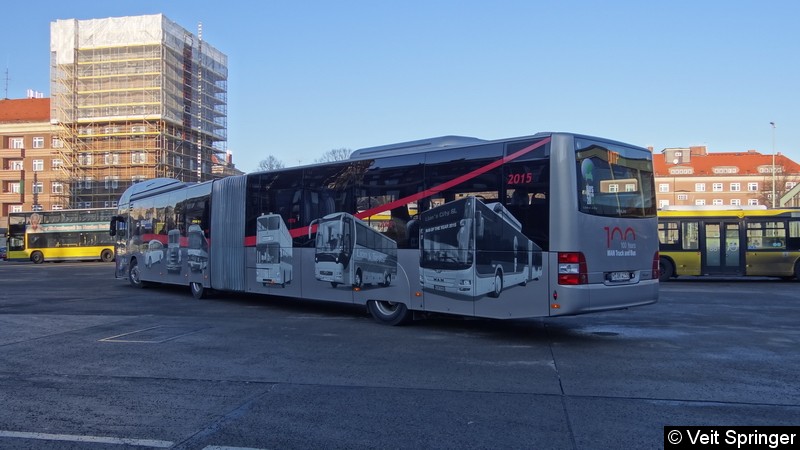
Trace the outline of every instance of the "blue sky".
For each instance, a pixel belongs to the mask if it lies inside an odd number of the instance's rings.
[[[23,98],[28,87],[49,94],[49,23],[58,19],[84,19],[161,13],[192,32],[202,21],[204,40],[229,56],[228,144],[238,168],[249,172],[271,154],[290,166],[310,163],[332,148],[352,149],[451,134],[491,139],[528,135],[541,131],[569,131],[602,136],[656,149],[705,144],[711,152],[756,150],[772,153],[774,123],[775,149],[800,162],[800,29],[795,22],[800,15],[800,2],[790,0],[756,1],[536,1],[414,0],[213,2],[202,0],[33,1],[4,3],[0,30],[1,98],[5,93],[5,73],[8,69],[8,98]]]

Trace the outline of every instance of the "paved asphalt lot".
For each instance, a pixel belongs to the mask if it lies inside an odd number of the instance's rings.
[[[542,449],[663,448],[663,425],[800,425],[800,283],[777,281],[689,280],[665,283],[659,304],[623,311],[564,318],[502,321],[431,317],[403,328],[375,324],[362,307],[228,294],[195,301],[187,288],[134,289],[113,277],[113,265],[100,263],[25,264],[0,261],[0,449],[252,448],[281,449],[435,448]]]

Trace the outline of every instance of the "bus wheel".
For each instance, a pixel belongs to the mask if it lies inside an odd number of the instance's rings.
[[[145,286],[145,283],[141,280],[140,275],[140,270],[136,259],[132,259],[130,263],[128,276],[129,282],[133,287],[141,289]]]
[[[400,325],[408,323],[412,320],[413,316],[411,310],[410,312],[404,303],[394,302],[379,300],[370,300],[367,304],[369,312],[377,322],[388,325]]]
[[[202,283],[198,282],[191,282],[190,287],[193,297],[199,300],[207,297],[207,292]]]
[[[361,287],[363,281],[362,277],[362,273],[360,269],[358,269],[354,277],[353,282],[353,287]]]
[[[112,251],[108,249],[104,249],[101,253],[100,258],[102,262],[111,262],[113,259],[114,255]]]
[[[494,298],[498,298],[503,289],[503,280],[501,271],[498,270],[496,273],[495,278],[494,290],[487,295]]]
[[[330,283],[333,288],[337,288],[339,284],[340,283],[334,282],[330,282]]]
[[[794,270],[795,277],[797,281],[800,281],[800,261],[799,261],[797,262],[796,262]]]
[[[41,251],[36,251],[31,254],[31,261],[36,264],[40,264],[44,262],[44,257]]]
[[[668,259],[664,258],[659,258],[659,281],[664,282],[669,281],[669,279],[673,277],[674,273],[674,266]]]

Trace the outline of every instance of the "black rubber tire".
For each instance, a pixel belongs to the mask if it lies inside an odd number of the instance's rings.
[[[31,261],[36,264],[41,264],[44,262],[44,258],[43,254],[39,251],[36,251],[31,254]]]
[[[190,282],[190,289],[192,294],[194,298],[199,300],[202,299],[207,298],[208,290],[199,282]]]
[[[140,289],[145,287],[145,282],[141,280],[140,275],[140,271],[137,260],[133,259],[130,263],[128,271],[128,279],[130,284],[135,288]]]
[[[402,303],[386,301],[371,300],[367,302],[368,310],[374,319],[379,323],[393,326],[406,324],[412,321],[413,317],[413,313]]]
[[[113,261],[114,257],[114,252],[108,249],[105,249],[101,252],[100,259],[103,262],[109,262]]]
[[[674,264],[669,260],[665,258],[659,258],[659,281],[662,282],[669,281],[674,275]]]
[[[362,287],[363,282],[363,278],[362,273],[360,269],[357,269],[353,282],[352,286],[358,288]]]
[[[489,297],[496,298],[500,295],[503,289],[503,277],[502,272],[498,270],[495,276],[495,289],[489,293]]]

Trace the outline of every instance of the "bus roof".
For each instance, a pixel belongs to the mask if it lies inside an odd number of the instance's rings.
[[[127,204],[136,197],[141,196],[149,196],[158,193],[165,192],[181,188],[189,184],[172,178],[156,178],[133,184],[122,195],[119,201],[119,205]]]
[[[800,218],[800,208],[774,209],[750,209],[738,208],[729,208],[725,209],[690,209],[668,210],[658,210],[658,217],[663,218],[723,217],[770,217],[779,216],[796,217]]]

